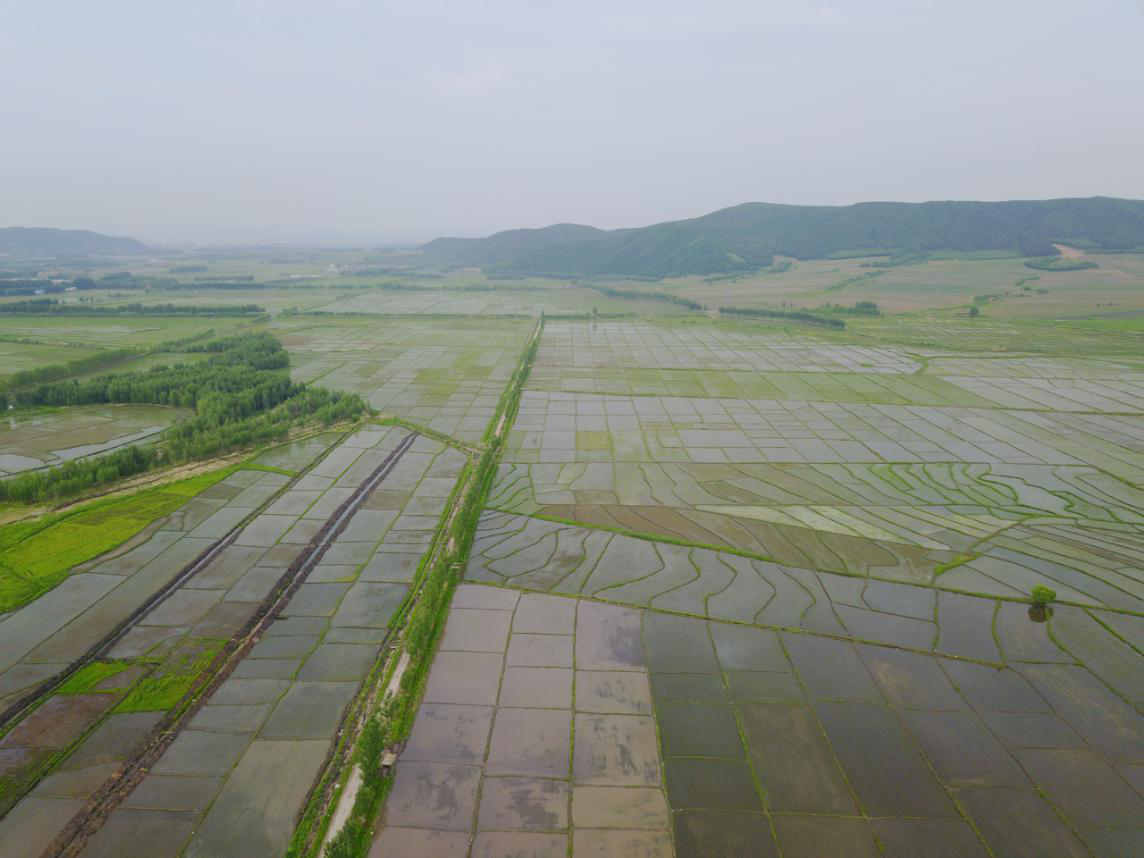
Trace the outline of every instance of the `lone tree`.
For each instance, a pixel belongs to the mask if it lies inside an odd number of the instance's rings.
[[[974,318],[978,317],[980,314],[979,308],[975,305],[972,305],[970,308],[968,313],[969,317]]]
[[[1045,585],[1036,585],[1031,592],[1031,606],[1029,610],[1029,616],[1032,621],[1039,623],[1045,622],[1052,614],[1053,610],[1049,604],[1055,600],[1057,595],[1055,591]]]

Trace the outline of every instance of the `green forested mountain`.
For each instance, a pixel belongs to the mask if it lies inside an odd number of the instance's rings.
[[[491,265],[518,258],[543,249],[590,241],[609,234],[593,227],[574,224],[557,224],[539,229],[517,229],[500,232],[486,238],[476,239],[454,238],[439,238],[421,247],[425,252],[443,258],[456,265],[476,266]]]
[[[770,264],[776,254],[805,259],[909,251],[1010,251],[1027,256],[1055,255],[1054,242],[1095,250],[1129,249],[1144,246],[1144,201],[1096,197],[1048,200],[992,202],[862,203],[849,206],[801,206],[748,203],[692,219],[608,232],[566,224],[539,230],[518,230],[480,239],[439,239],[424,246],[424,250],[454,265],[477,265],[534,273],[616,275],[660,277],[754,269]]]
[[[50,228],[0,227],[0,254],[16,257],[46,257],[104,255],[128,255],[148,252],[147,246],[133,238],[114,237],[84,230],[63,230]]]

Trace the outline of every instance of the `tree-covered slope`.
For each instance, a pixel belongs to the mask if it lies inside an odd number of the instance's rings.
[[[557,224],[539,229],[517,229],[500,232],[486,238],[475,239],[455,238],[440,238],[421,246],[424,252],[457,265],[474,266],[492,265],[519,258],[540,250],[590,241],[608,234],[604,231],[593,227],[575,224]]]
[[[0,229],[0,254],[16,257],[48,257],[102,255],[128,255],[148,252],[147,246],[133,238],[114,237],[84,230],[64,230],[49,228],[10,227]]]
[[[1101,250],[1127,249],[1144,245],[1144,201],[1097,198],[1034,201],[981,202],[865,203],[841,207],[747,203],[693,219],[609,232],[596,231],[590,237],[570,240],[575,232],[563,231],[543,241],[538,235],[565,227],[504,232],[486,239],[440,239],[425,246],[455,264],[482,265],[535,273],[587,274],[659,277],[753,269],[770,264],[775,254],[810,259],[846,254],[906,251],[1010,251],[1030,256],[1055,254],[1054,242]]]

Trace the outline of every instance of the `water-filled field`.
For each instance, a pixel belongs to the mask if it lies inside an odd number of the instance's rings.
[[[389,636],[390,619],[402,604],[466,456],[455,449],[396,427],[372,426],[345,437],[327,434],[267,451],[253,469],[237,470],[116,550],[82,566],[43,597],[0,620],[2,705],[6,710],[84,657],[98,657],[67,679],[0,741],[4,770],[0,854],[35,854],[57,838],[79,807],[148,746],[230,641],[240,638],[274,605],[263,636],[196,705],[197,709],[91,841],[89,849],[167,854],[169,850],[208,855],[281,854],[289,840],[292,820],[320,771],[345,712]],[[337,520],[336,535],[315,555],[315,545]]]
[[[843,332],[789,323],[732,321],[672,313],[671,317],[548,318],[484,500],[438,643],[410,687],[420,699],[402,736],[389,795],[367,835],[372,855],[892,856],[1137,855],[1144,838],[1144,372],[1136,326],[908,315],[851,320]],[[481,454],[533,324],[518,301],[542,291],[470,292],[448,317],[383,315],[430,309],[423,294],[391,290],[341,299],[346,316],[280,313],[268,325],[290,352],[293,379],[359,393],[392,424],[304,436],[264,451],[106,553],[75,565],[0,618],[0,695],[8,708],[48,687],[2,738],[0,856],[39,853],[107,789],[113,792],[79,854],[282,855],[340,771],[343,784],[355,758],[339,745],[402,626],[465,464]],[[1029,604],[1035,587],[1055,591],[1048,608]]]
[[[617,314],[670,315],[684,312],[681,307],[663,302],[615,297],[567,282],[557,282],[542,286],[516,288],[510,283],[482,284],[476,289],[439,289],[423,288],[403,290],[368,291],[321,306],[322,312],[386,314],[435,314],[481,316],[534,316],[541,312],[551,315],[570,314]]]
[[[469,759],[445,759],[434,749],[399,779],[378,844],[491,843],[488,854],[518,843],[544,855],[612,848],[643,855],[1130,855],[1144,837],[1140,773],[1144,757],[1144,623],[1144,431],[1140,367],[1114,336],[1106,353],[1092,348],[1093,332],[1056,328],[1023,355],[1021,339],[944,340],[940,352],[906,342],[745,326],[554,320],[548,324],[465,574],[473,586],[458,597],[436,666],[414,735],[449,730],[447,715],[467,706],[492,722]],[[628,719],[652,718],[658,742],[654,765],[638,733],[611,724],[605,731],[629,765],[587,776],[576,761],[610,759],[594,747],[594,676],[579,655],[601,645],[622,653],[629,674],[608,686]],[[531,754],[558,744],[538,724],[547,718],[571,764],[542,772],[490,767],[496,742],[513,759],[507,736],[532,735]],[[464,826],[412,813],[447,769],[463,782]],[[607,615],[627,631],[582,623],[538,633],[515,626],[522,607],[545,595],[552,614]],[[544,654],[525,703],[514,696],[524,648]],[[1045,612],[1029,608],[1029,594],[1038,584],[1055,589],[1059,603]],[[533,813],[499,813],[497,797],[507,790]],[[587,811],[602,788],[614,792],[604,819]],[[485,610],[491,638],[461,633]],[[627,777],[647,774],[639,802]]]
[[[131,405],[78,406],[21,413],[0,419],[0,476],[49,466],[103,452],[151,438],[176,421],[190,414],[189,409],[155,405],[135,404]]]
[[[291,354],[294,379],[360,394],[373,408],[467,441],[477,440],[484,433],[505,385],[519,358],[519,352],[530,327],[528,320],[406,319],[296,317],[277,321],[273,328]]]

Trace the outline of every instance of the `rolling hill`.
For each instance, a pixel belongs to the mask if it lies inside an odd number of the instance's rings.
[[[429,253],[444,257],[454,264],[477,266],[494,265],[542,250],[592,241],[609,234],[593,227],[574,224],[557,224],[539,229],[517,229],[500,232],[486,238],[440,238],[423,245],[422,249]]]
[[[84,230],[63,230],[50,228],[0,227],[0,253],[12,257],[51,257],[101,255],[129,255],[149,252],[147,246],[133,238],[114,237]]]
[[[629,276],[657,278],[755,269],[771,264],[775,255],[809,259],[904,252],[961,251],[1009,251],[1025,256],[1056,255],[1053,241],[1092,250],[1122,250],[1144,246],[1144,201],[1098,197],[1006,202],[943,201],[920,203],[871,202],[845,206],[797,206],[749,202],[693,219],[661,223],[641,228],[607,231],[567,224],[532,230],[514,230],[479,239],[438,239],[421,247],[430,257],[454,265],[474,265],[524,273]]]

